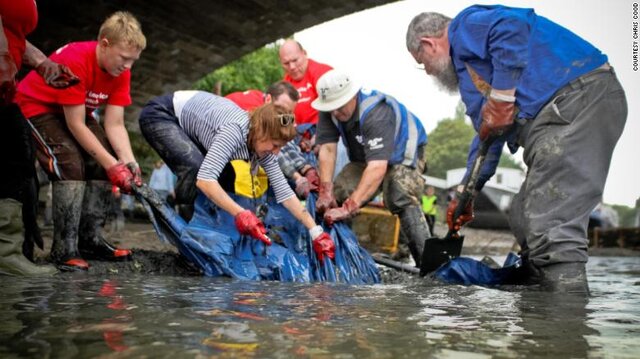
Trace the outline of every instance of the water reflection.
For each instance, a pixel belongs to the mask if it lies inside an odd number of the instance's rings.
[[[639,258],[593,259],[588,266],[593,296],[588,301],[583,298],[520,289],[500,290],[477,287],[439,286],[416,280],[390,285],[363,286],[254,282],[240,282],[222,279],[188,277],[184,278],[154,276],[104,279],[80,274],[58,277],[48,282],[3,278],[0,300],[0,356],[41,357],[89,357],[104,356],[131,357],[293,357],[337,356],[386,358],[405,357],[573,357],[633,357],[640,349],[637,339],[640,331],[640,289],[638,276]]]
[[[582,296],[560,295],[520,288],[510,289],[515,291],[505,291],[476,287],[455,287],[447,286],[423,296],[421,303],[425,308],[415,316],[425,335],[425,342],[440,348],[435,354],[439,357],[483,352],[506,357],[548,357],[549,353],[562,357],[584,357],[595,349],[589,346],[586,336],[599,334],[587,325],[588,299]]]
[[[18,281],[3,277],[2,290],[2,300],[0,304],[0,341],[0,356],[10,353],[26,356],[31,355],[41,357],[48,357],[52,351],[52,347],[49,341],[41,336],[45,328],[50,327],[50,318],[41,314],[51,311],[48,307],[48,298],[53,292],[49,285],[38,283],[31,283],[27,281]]]
[[[528,333],[522,338],[531,342],[520,341],[514,346],[517,351],[528,350],[535,357],[547,357],[549,352],[561,357],[579,357],[596,356],[599,348],[590,346],[587,340],[587,336],[598,335],[598,331],[587,325],[587,318],[591,310],[587,307],[589,299],[583,296],[566,294],[556,294],[540,292],[524,293],[519,305],[523,314],[522,326]]]
[[[110,349],[117,352],[127,351],[128,347],[124,342],[124,337],[123,333],[134,329],[132,322],[132,316],[126,312],[127,306],[122,296],[118,294],[118,280],[107,280],[102,285],[98,292],[99,296],[104,297],[110,300],[106,307],[114,312],[112,316],[104,319],[95,327],[101,330],[105,342]]]

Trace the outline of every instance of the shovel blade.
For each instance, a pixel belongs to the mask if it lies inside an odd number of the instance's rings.
[[[456,236],[458,237],[448,236],[443,239],[436,237],[429,238],[425,241],[424,250],[422,254],[420,273],[420,276],[424,276],[436,270],[443,264],[456,257],[460,256],[463,244],[464,236]]]

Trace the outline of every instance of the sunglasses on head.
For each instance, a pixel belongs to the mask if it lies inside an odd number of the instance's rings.
[[[294,123],[295,119],[295,118],[294,114],[290,114],[288,113],[286,114],[281,114],[277,115],[278,118],[280,122],[281,126],[285,127],[290,125]]]

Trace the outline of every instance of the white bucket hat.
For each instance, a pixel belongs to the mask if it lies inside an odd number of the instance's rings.
[[[357,94],[361,87],[352,77],[340,71],[334,69],[327,72],[320,77],[317,82],[316,87],[318,98],[313,101],[311,105],[316,110],[324,112],[331,112],[343,106]]]

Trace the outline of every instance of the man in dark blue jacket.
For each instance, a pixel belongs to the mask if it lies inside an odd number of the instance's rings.
[[[428,75],[434,76],[441,87],[451,92],[459,91],[478,134],[470,146],[467,176],[481,141],[493,141],[475,189],[479,191],[494,173],[505,143],[513,153],[520,147],[524,148],[523,158],[528,168],[527,178],[513,201],[510,212],[512,229],[522,249],[522,255],[528,270],[528,283],[539,284],[550,290],[589,293],[584,264],[588,261],[587,225],[589,213],[601,200],[613,150],[623,130],[627,114],[625,94],[604,54],[592,45],[565,28],[535,13],[533,9],[510,8],[498,5],[494,6],[475,5],[464,10],[452,19],[437,13],[421,13],[413,19],[407,31],[407,48],[418,64],[423,64]],[[452,201],[447,216],[450,227],[456,229],[473,218],[472,205],[457,219],[452,212],[458,201]]]

